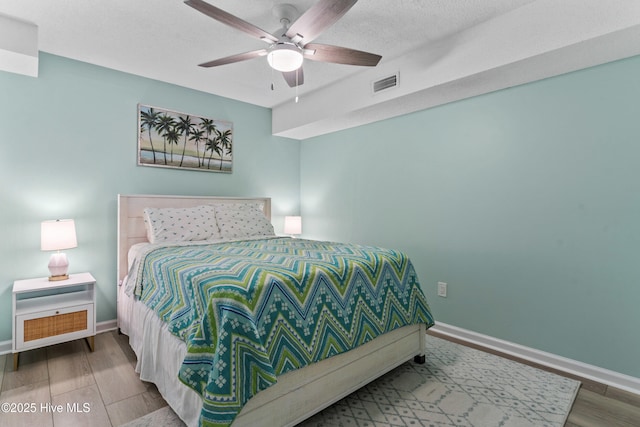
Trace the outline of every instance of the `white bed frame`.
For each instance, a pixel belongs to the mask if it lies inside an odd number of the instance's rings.
[[[334,403],[410,359],[423,362],[427,328],[423,324],[407,326],[385,334],[360,347],[281,376],[276,384],[254,396],[244,407],[234,422],[233,426],[253,426],[258,425],[281,426],[293,426]],[[271,219],[271,200],[267,198],[241,198],[141,195],[118,195],[118,279],[120,284],[127,273],[127,257],[129,248],[134,244],[147,241],[143,217],[144,207],[191,207],[205,204],[228,203],[261,203],[267,219]],[[120,327],[120,312],[117,319]],[[174,406],[174,402],[168,401],[170,406]]]

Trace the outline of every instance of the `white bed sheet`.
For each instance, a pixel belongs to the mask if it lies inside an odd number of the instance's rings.
[[[136,372],[140,374],[141,380],[155,383],[160,393],[180,418],[189,426],[197,426],[202,406],[202,400],[197,393],[180,382],[178,378],[178,372],[187,351],[186,344],[169,332],[166,325],[159,319],[155,313],[141,302],[127,295],[124,291],[124,286],[118,286],[118,295],[119,329],[125,334],[129,336],[129,342],[137,357]]]

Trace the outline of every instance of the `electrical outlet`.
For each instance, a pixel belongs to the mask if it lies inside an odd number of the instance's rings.
[[[447,297],[447,283],[443,282],[438,282],[438,296],[443,297]]]

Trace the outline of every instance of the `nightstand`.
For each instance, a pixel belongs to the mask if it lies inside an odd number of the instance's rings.
[[[13,358],[14,370],[18,370],[19,352],[82,338],[86,338],[91,351],[94,351],[96,293],[95,288],[95,279],[90,273],[70,274],[69,279],[58,281],[49,281],[47,277],[15,281],[13,285],[12,321],[13,341]]]

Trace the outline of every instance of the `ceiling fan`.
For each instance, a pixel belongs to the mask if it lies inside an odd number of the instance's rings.
[[[337,21],[355,4],[358,0],[319,0],[309,9],[291,23],[294,7],[286,4],[278,5],[276,12],[280,15],[283,28],[272,34],[265,31],[249,23],[202,0],[186,0],[185,4],[222,23],[244,32],[269,44],[266,48],[238,54],[199,64],[202,67],[213,67],[247,60],[266,55],[269,65],[274,69],[282,72],[284,79],[291,88],[304,84],[302,64],[304,59],[323,62],[362,66],[376,66],[381,59],[379,55],[348,48],[330,45],[310,43],[326,29]]]

